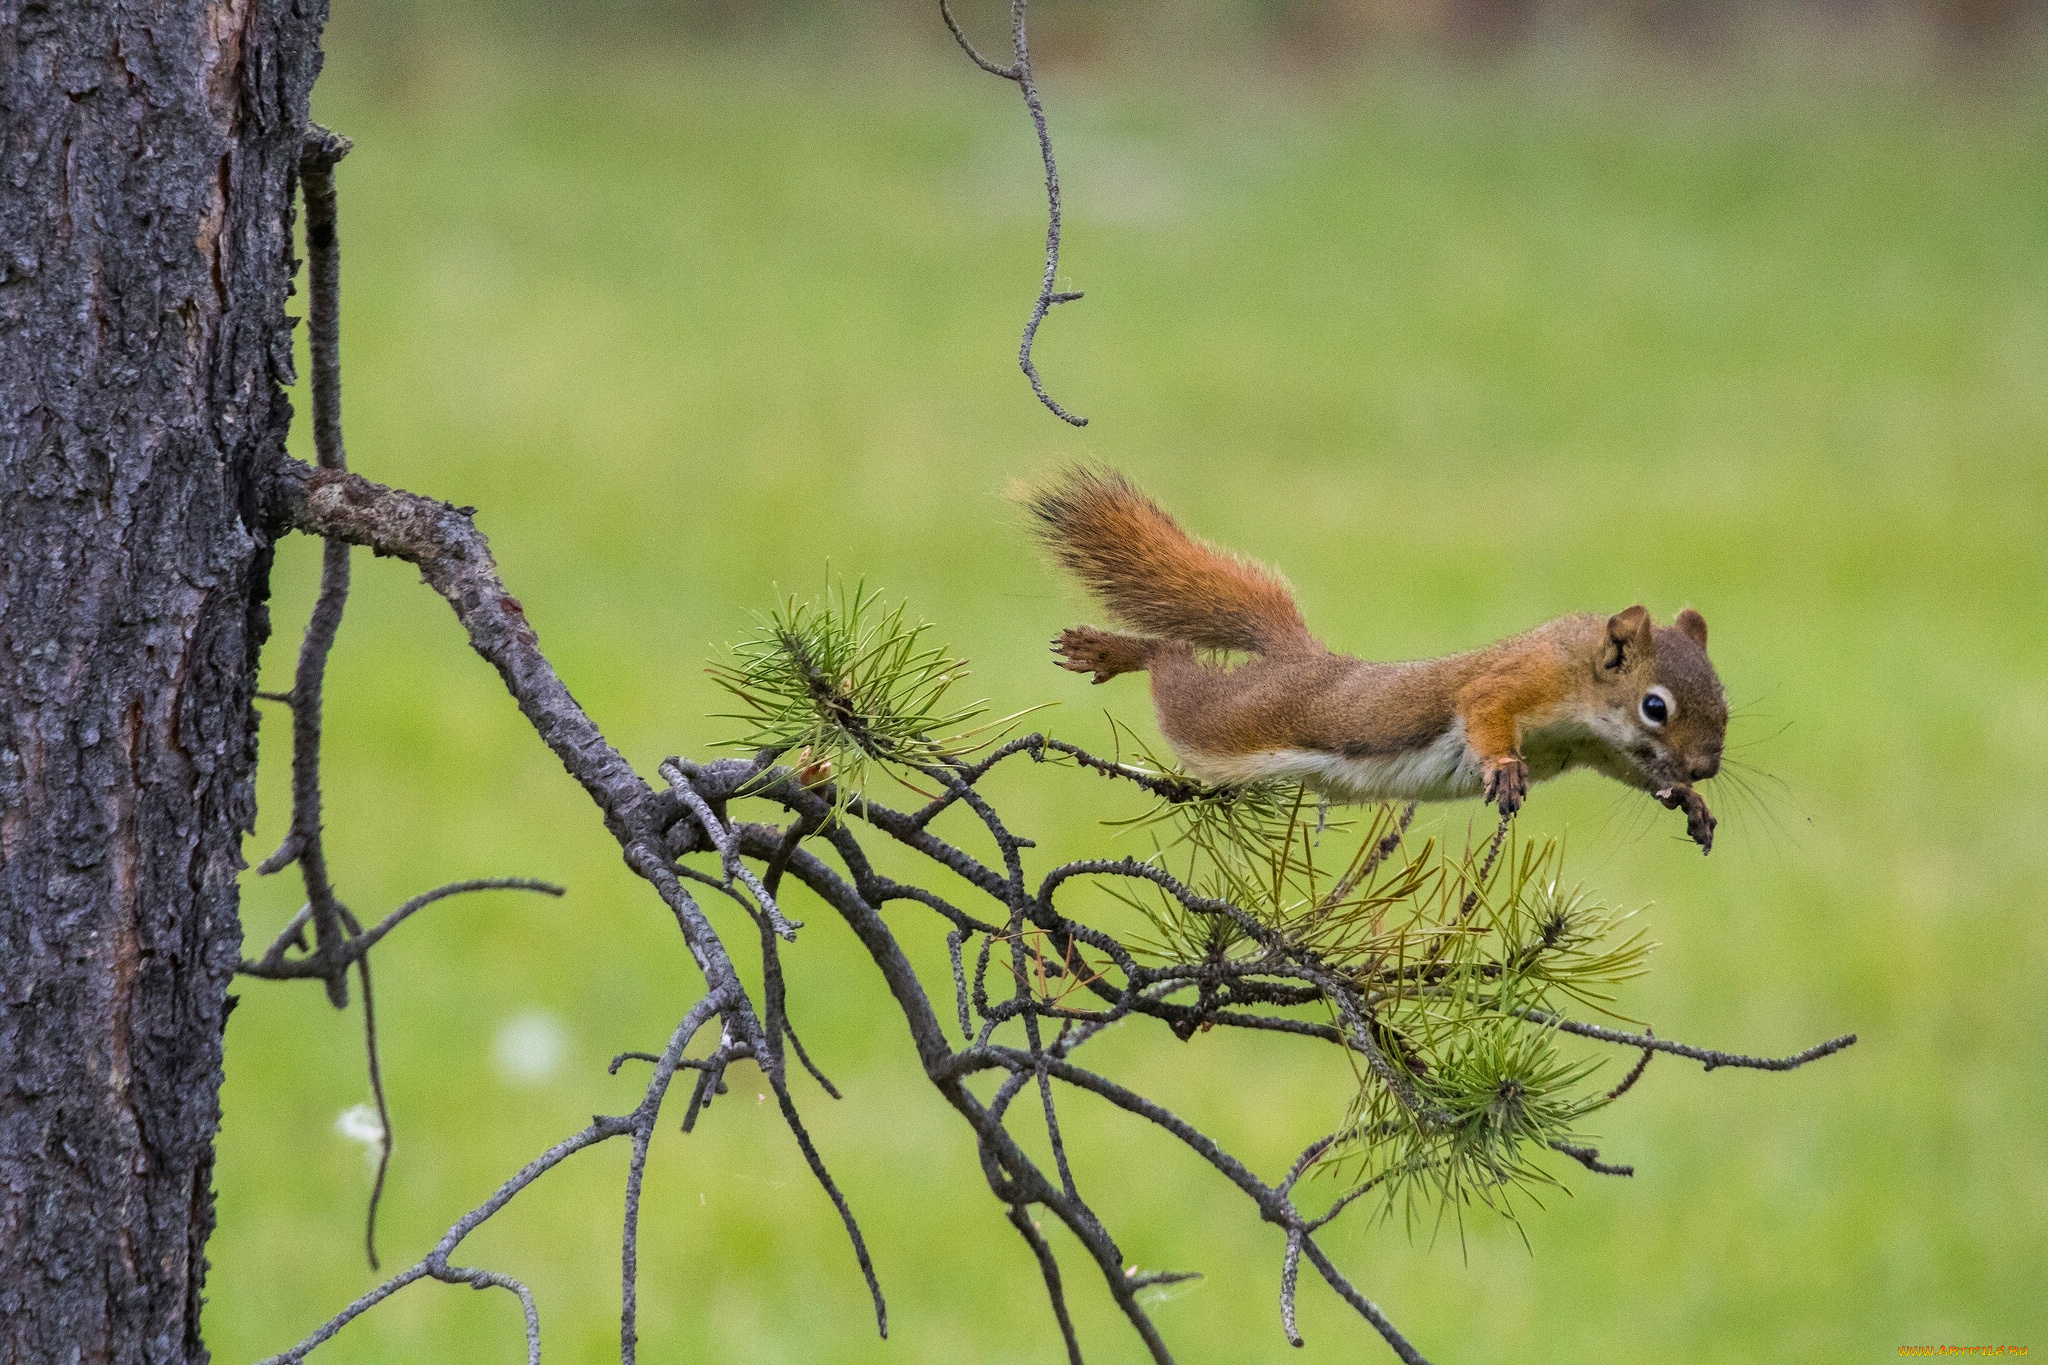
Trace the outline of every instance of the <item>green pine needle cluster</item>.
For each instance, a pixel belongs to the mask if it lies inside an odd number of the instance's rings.
[[[787,597],[779,609],[756,615],[756,629],[729,649],[729,659],[709,668],[714,680],[739,702],[739,710],[718,716],[749,727],[731,746],[785,754],[809,786],[832,785],[836,804],[864,794],[877,763],[911,771],[954,760],[1014,723],[1015,717],[977,726],[985,704],[954,705],[947,694],[967,674],[966,663],[927,639],[931,624],[908,616],[906,602],[887,607],[862,581],[849,590],[834,581],[820,602]]]
[[[1617,985],[1645,972],[1649,943],[1630,918],[1561,880],[1562,848],[1555,840],[1510,838],[1490,874],[1477,850],[1451,856],[1425,847],[1417,859],[1435,859],[1437,876],[1406,907],[1408,920],[1348,964],[1383,1051],[1408,1080],[1406,1096],[1363,1066],[1343,1141],[1330,1156],[1352,1182],[1382,1186],[1388,1211],[1402,1207],[1411,1225],[1426,1211],[1457,1216],[1470,1204],[1490,1207],[1513,1219],[1517,1193],[1538,1202],[1541,1188],[1558,1183],[1538,1161],[1553,1143],[1583,1144],[1575,1125],[1607,1101],[1603,1092],[1587,1084],[1599,1061],[1567,1055],[1557,1030],[1529,1022],[1530,1013],[1551,1014],[1568,1001],[1606,1011]]]
[[[1459,1217],[1472,1204],[1516,1217],[1515,1198],[1557,1183],[1542,1163],[1552,1142],[1582,1143],[1574,1127],[1606,1098],[1588,1083],[1599,1062],[1567,1056],[1558,1033],[1525,1017],[1575,1003],[1606,1012],[1616,986],[1646,971],[1647,939],[1630,918],[1562,879],[1563,848],[1557,841],[1508,835],[1489,869],[1486,845],[1455,851],[1430,838],[1408,847],[1396,807],[1373,807],[1354,820],[1333,821],[1315,797],[1292,784],[1268,783],[1164,803],[1124,825],[1150,829],[1161,864],[1202,895],[1231,902],[1275,934],[1288,955],[1311,958],[1353,990],[1374,1043],[1402,1081],[1398,1087],[1355,1057],[1357,1088],[1340,1140],[1323,1159],[1323,1170],[1350,1188],[1372,1187],[1413,1223],[1422,1215]],[[1227,915],[1191,910],[1166,893],[1110,888],[1147,922],[1137,946],[1157,961],[1257,963],[1277,956]],[[1333,1005],[1328,1022],[1348,1026]],[[1162,775],[1174,770],[1145,755]]]
[[[1412,1227],[1425,1215],[1460,1217],[1467,1205],[1484,1205],[1514,1220],[1518,1193],[1540,1205],[1540,1189],[1560,1183],[1538,1157],[1549,1157],[1550,1143],[1581,1141],[1574,1127],[1605,1098],[1585,1084],[1601,1063],[1595,1058],[1569,1058],[1560,1053],[1555,1033],[1498,1015],[1477,1012],[1428,1040],[1433,1060],[1416,1079],[1415,1091],[1428,1116],[1420,1121],[1398,1112],[1385,1087],[1361,1086],[1349,1139],[1335,1154],[1335,1168],[1356,1182],[1375,1181],[1385,1190],[1387,1210],[1401,1209]]]

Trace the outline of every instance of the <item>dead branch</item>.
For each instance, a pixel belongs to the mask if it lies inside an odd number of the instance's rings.
[[[973,1131],[992,1190],[1039,1260],[1063,1339],[1079,1358],[1056,1261],[1027,1214],[1036,1205],[1073,1231],[1154,1361],[1172,1358],[1136,1291],[1156,1279],[1135,1275],[1075,1180],[1058,1117],[1058,1088],[1084,1091],[1162,1129],[1245,1194],[1288,1238],[1283,1313],[1292,1336],[1294,1269],[1301,1256],[1409,1362],[1424,1357],[1321,1251],[1315,1234],[1366,1191],[1349,1190],[1319,1216],[1300,1209],[1293,1186],[1334,1139],[1312,1148],[1272,1185],[1172,1111],[1072,1059],[1103,1024],[1127,1017],[1155,1017],[1183,1036],[1212,1026],[1273,1029],[1348,1049],[1410,1100],[1418,1122],[1434,1117],[1378,1043],[1366,993],[1239,907],[1199,895],[1156,865],[1129,860],[1068,862],[1027,880],[1023,855],[1034,843],[1010,830],[977,786],[1001,761],[920,770],[943,794],[913,814],[855,797],[837,815],[829,793],[807,787],[772,755],[700,765],[676,757],[660,765],[669,787],[656,793],[628,768],[569,694],[497,573],[469,512],[338,471],[295,466],[279,470],[272,504],[284,525],[409,559],[450,603],[477,650],[499,668],[523,713],[593,798],[631,864],[662,896],[706,978],[708,993],[664,1052],[620,1054],[655,1061],[657,1075],[633,1114],[597,1122],[531,1166],[482,1211],[483,1218],[569,1152],[612,1136],[635,1135],[627,1195],[623,1345],[630,1360],[639,1181],[653,1117],[677,1069],[698,1071],[690,1124],[728,1062],[744,1056],[762,1065],[805,1160],[843,1217],[863,1273],[875,1284],[863,1237],[802,1124],[786,1085],[779,1044],[787,1029],[778,985],[772,1030],[742,988],[726,946],[683,886],[693,876],[736,898],[760,924],[766,970],[786,924],[755,864],[803,884],[853,928],[901,1009],[927,1076]],[[1141,964],[1117,938],[1060,910],[1058,891],[1070,881],[1105,877],[1148,881],[1191,910],[1231,917],[1264,953],[1226,962]],[[880,909],[895,900],[932,909],[946,936],[964,1045],[956,1048]],[[974,916],[932,893],[877,874],[861,845],[859,826],[921,854],[991,903],[992,917]],[[1714,1065],[1786,1070],[1848,1045],[1842,1039],[1782,1060],[1719,1052],[1525,1010],[1518,1018],[1631,1050],[1672,1052]],[[480,1217],[473,1214],[434,1255],[394,1277],[297,1348],[302,1355],[379,1298],[416,1279],[473,1276],[446,1268],[446,1256]],[[1032,1087],[1055,1167],[1044,1171],[1011,1134],[1012,1097]],[[1074,980],[1097,1004],[1083,1009],[1043,996],[1041,983],[1085,950],[1107,965]],[[937,817],[956,807],[992,838],[1002,865],[991,866],[932,829]],[[1337,1025],[1244,1013],[1232,1005],[1266,999],[1334,1008]],[[712,1012],[724,1020],[719,1050],[694,1063],[681,1048]],[[734,819],[727,808],[745,798],[788,813],[786,825]],[[1086,768],[1145,787],[1150,776],[1076,752]],[[986,971],[994,948],[1008,957],[1010,990],[991,992]],[[992,1102],[978,1099],[967,1082],[991,1069],[1006,1077]],[[1004,747],[1004,755],[1067,752],[1035,735]],[[291,929],[252,971],[286,976],[284,951]],[[1558,1148],[1593,1171],[1616,1173],[1592,1149]],[[963,957],[974,939],[979,965],[969,987]],[[372,940],[409,910],[403,906],[385,925],[342,941]],[[682,861],[698,853],[714,859],[715,875]],[[1209,988],[1192,1003],[1170,998],[1196,985]],[[1026,952],[1027,933],[1043,938],[1039,958]],[[837,870],[809,848],[813,842],[837,857]],[[1004,1028],[1022,1034],[1014,1045],[997,1039]],[[877,1324],[887,1326],[877,1285]]]

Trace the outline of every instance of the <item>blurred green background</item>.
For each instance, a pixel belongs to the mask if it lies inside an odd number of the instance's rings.
[[[367,476],[477,506],[507,579],[576,694],[641,771],[732,735],[702,665],[781,591],[815,592],[831,568],[906,598],[974,663],[974,690],[1082,742],[1106,743],[1104,708],[1152,733],[1141,682],[1093,690],[1046,666],[1045,638],[1092,612],[1037,560],[1001,492],[1006,479],[1083,455],[1125,466],[1200,532],[1283,565],[1325,639],[1383,659],[1461,650],[1570,609],[1703,610],[1761,802],[1716,783],[1722,843],[1703,861],[1670,815],[1585,775],[1541,789],[1521,826],[1569,835],[1571,873],[1648,915],[1660,951],[1620,1006],[1672,1038],[1772,1054],[1856,1030],[1851,1052],[1790,1076],[1702,1071],[1666,1058],[1597,1127],[1632,1182],[1561,1171],[1571,1191],[1517,1230],[1484,1215],[1433,1238],[1357,1218],[1327,1240],[1358,1281],[1435,1361],[1859,1361],[1919,1343],[2048,1345],[2048,873],[2048,63],[2030,14],[1948,25],[1906,12],[1643,8],[1564,24],[1525,10],[1042,4],[1036,47],[1067,191],[1066,289],[1038,349],[1047,384],[1092,425],[1074,432],[1035,405],[1013,363],[1045,230],[1036,153],[1016,91],[964,62],[929,9],[338,4],[314,113],[357,141],[341,172],[348,444]],[[639,1093],[611,1053],[659,1047],[700,985],[668,917],[412,570],[365,556],[328,682],[328,847],[343,893],[365,919],[442,880],[522,873],[566,882],[567,899],[482,895],[434,906],[378,951],[378,993],[398,1143],[382,1228],[386,1265],[407,1263],[538,1150]],[[795,1082],[812,1129],[869,1234],[894,1328],[883,1344],[833,1212],[745,1066],[694,1136],[665,1123],[651,1162],[641,1259],[644,1360],[1061,1361],[1032,1262],[982,1183],[967,1131],[926,1084],[874,969],[824,906],[794,898],[810,927],[787,957],[796,1021],[846,1100]],[[367,1153],[336,1121],[366,1099],[357,1014],[335,1015],[315,988],[246,983],[231,1028],[206,1337],[229,1362],[281,1350],[374,1282],[359,1248]],[[1064,1107],[1080,1178],[1137,1264],[1204,1272],[1156,1311],[1186,1361],[1390,1359],[1369,1328],[1319,1286],[1302,1292],[1303,1353],[1286,1348],[1274,1308],[1281,1241],[1220,1178],[1154,1133],[1077,1095]],[[1341,1116],[1350,1086],[1329,1049],[1210,1033],[1186,1045],[1136,1023],[1105,1038],[1094,1061],[1181,1109],[1270,1175]],[[471,1240],[460,1258],[529,1280],[554,1362],[615,1357],[622,1143],[574,1158]],[[522,1348],[512,1300],[423,1284],[345,1330],[323,1360],[512,1361]],[[1096,778],[1021,768],[993,790],[1045,864],[1116,844],[1095,821],[1135,809]],[[266,686],[285,687],[318,556],[297,542],[280,553]],[[1140,1350],[1069,1241],[1057,1240],[1090,1359],[1134,1360]],[[284,829],[288,728],[271,714],[253,863]],[[292,876],[246,882],[248,934],[262,942],[299,903]],[[889,918],[943,983],[941,925],[901,906]],[[1426,811],[1431,831],[1461,840],[1477,807]],[[999,50],[999,7],[973,4],[967,22]]]

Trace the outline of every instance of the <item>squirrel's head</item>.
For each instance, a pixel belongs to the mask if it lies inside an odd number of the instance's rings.
[[[1637,604],[1609,618],[1602,654],[1596,666],[1606,697],[1605,730],[1609,739],[1629,758],[1650,790],[1705,781],[1720,770],[1728,715],[1723,689],[1706,652],[1707,628],[1703,616],[1689,608],[1680,612],[1670,627],[1653,626],[1647,609]]]

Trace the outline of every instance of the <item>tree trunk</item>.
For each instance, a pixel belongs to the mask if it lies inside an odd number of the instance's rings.
[[[255,655],[264,635],[269,550],[253,505],[260,471],[281,455],[289,417],[291,202],[325,0],[0,0],[0,1361],[204,1361],[199,1328],[228,985],[240,950],[236,877],[253,809]]]

